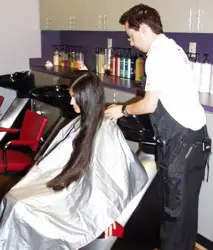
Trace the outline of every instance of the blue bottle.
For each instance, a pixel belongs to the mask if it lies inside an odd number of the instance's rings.
[[[127,55],[125,59],[125,78],[130,79],[131,77],[131,61],[132,57],[131,59],[131,53],[130,48],[127,53]]]
[[[125,54],[123,51],[120,58],[120,78],[125,78],[125,65],[126,61]]]

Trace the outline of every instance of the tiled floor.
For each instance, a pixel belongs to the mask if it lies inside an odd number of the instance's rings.
[[[196,244],[196,247],[195,250],[209,250],[198,244]],[[210,249],[209,249],[210,250]]]

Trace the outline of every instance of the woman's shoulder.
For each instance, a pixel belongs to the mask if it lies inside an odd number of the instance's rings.
[[[61,129],[62,134],[65,135],[71,131],[71,130],[73,131],[77,131],[79,129],[80,125],[80,116],[77,117],[72,120],[65,126]]]
[[[101,138],[101,141],[104,141],[104,138],[106,138],[108,142],[110,140],[114,141],[118,140],[119,141],[123,141],[124,139],[124,138],[123,134],[118,125],[116,121],[117,120],[112,120],[106,117],[105,116],[96,134],[96,138]]]
[[[102,123],[100,127],[100,129],[107,130],[107,131],[114,130],[120,130],[118,125],[117,124],[116,120],[112,120],[109,118],[105,116],[103,119]]]

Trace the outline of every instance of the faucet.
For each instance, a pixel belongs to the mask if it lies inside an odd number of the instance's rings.
[[[57,93],[60,89],[60,87],[58,83],[57,85],[58,81],[58,77],[53,77],[53,81],[55,88],[56,86],[56,89]]]

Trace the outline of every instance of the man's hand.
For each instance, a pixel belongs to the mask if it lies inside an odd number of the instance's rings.
[[[123,116],[122,109],[122,105],[118,105],[114,104],[112,105],[110,105],[105,111],[105,115],[111,119],[114,120],[112,119],[116,119],[116,120]]]

